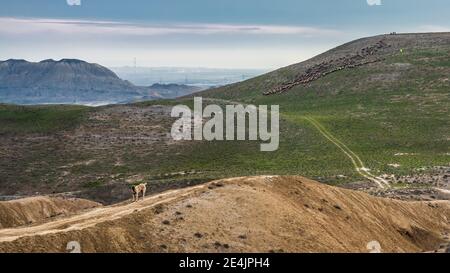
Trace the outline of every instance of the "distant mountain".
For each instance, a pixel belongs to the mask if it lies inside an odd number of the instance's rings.
[[[159,85],[152,87],[136,86],[129,82],[121,79],[112,71],[100,65],[74,59],[63,59],[59,61],[45,60],[37,63],[11,59],[0,63],[0,102],[19,104],[45,104],[49,103],[68,104],[89,104],[93,105],[137,101],[145,99],[171,98],[201,90],[191,86],[173,85]]]

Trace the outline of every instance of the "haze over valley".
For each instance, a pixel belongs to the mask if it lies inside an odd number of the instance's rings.
[[[109,68],[113,71],[120,77],[131,82],[136,85],[147,86],[157,83],[158,84],[175,84],[197,86],[205,89],[235,83],[255,77],[270,71],[270,69],[236,69],[189,67],[136,67],[129,66],[125,67],[115,67]]]

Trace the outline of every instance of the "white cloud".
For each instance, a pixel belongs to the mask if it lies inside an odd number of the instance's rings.
[[[68,5],[71,6],[80,6],[81,4],[81,0],[66,0]]]
[[[136,24],[121,22],[86,20],[70,20],[48,19],[29,19],[0,17],[1,33],[18,34],[33,34],[53,32],[54,33],[73,34],[82,33],[80,34],[110,35],[155,36],[153,35],[186,34],[206,35],[211,34],[239,34],[272,35],[287,35],[293,34],[307,37],[314,36],[337,36],[341,34],[339,31],[328,29],[314,27],[298,26],[274,25],[242,25],[220,24],[184,24],[162,25]]]
[[[69,47],[65,47],[58,45],[49,45],[33,47],[34,51],[27,50],[26,46],[19,45],[9,49],[0,51],[0,60],[4,60],[12,58],[23,59],[30,61],[39,61],[50,58],[58,60],[65,58],[71,58],[80,59],[110,67],[119,66],[129,66],[133,65],[133,60],[136,56],[140,66],[159,67],[168,67],[172,66],[181,67],[240,68],[248,68],[275,69],[305,60],[335,46],[334,44],[330,45],[319,45],[304,47],[292,46],[280,48],[239,48],[239,50],[234,49],[222,48],[173,48],[166,49],[161,47],[135,48],[130,47],[125,50],[119,46],[112,46],[107,44],[99,45],[83,45],[75,43]]]
[[[367,4],[370,6],[376,6],[374,5],[378,6],[382,5],[382,1],[380,0],[367,0]]]
[[[254,68],[280,67],[306,59],[348,40],[348,33],[330,29],[312,26],[221,24],[164,24],[136,23],[93,20],[72,20],[60,19],[0,17],[0,41],[8,41],[8,43],[0,43],[0,59],[16,58],[37,61],[44,59],[76,58],[111,66],[129,65],[135,56],[139,58],[139,63],[146,66],[192,66],[240,68],[256,67]]]

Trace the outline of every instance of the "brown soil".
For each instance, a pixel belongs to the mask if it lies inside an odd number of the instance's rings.
[[[52,197],[33,197],[5,202],[0,202],[0,228],[8,228],[31,224],[42,222],[53,217],[66,215],[83,210],[100,206],[98,203],[86,200],[78,199],[50,198]]]
[[[408,202],[374,197],[361,192],[332,187],[300,177],[261,176],[220,180],[193,187],[170,191],[149,197],[137,203],[124,203],[113,206],[99,208],[67,217],[60,218],[40,225],[0,230],[0,252],[65,252],[68,241],[79,241],[82,252],[368,252],[367,245],[370,241],[379,241],[382,252],[415,252],[432,251],[445,241],[441,236],[450,230],[450,202]]]

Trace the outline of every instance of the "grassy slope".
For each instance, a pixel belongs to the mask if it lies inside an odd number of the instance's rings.
[[[266,97],[262,96],[261,82],[271,82],[272,75],[266,75],[245,83],[204,94],[204,96],[243,101],[247,103],[260,104],[279,104],[285,121],[282,127],[282,144],[278,152],[265,155],[254,150],[241,156],[242,161],[255,163],[252,172],[265,171],[300,173],[307,176],[325,176],[327,181],[336,181],[331,177],[340,174],[348,175],[355,179],[360,179],[352,169],[349,161],[331,144],[326,142],[302,117],[306,115],[315,117],[331,132],[360,156],[368,167],[379,173],[407,174],[423,166],[449,165],[450,161],[449,151],[450,122],[449,113],[450,105],[448,76],[450,72],[450,46],[435,49],[406,49],[403,54],[397,52],[387,58],[384,62],[334,73],[307,86],[299,86],[284,94]],[[277,72],[278,76],[291,74],[290,67]],[[404,156],[394,156],[398,153],[409,153],[414,155]],[[394,163],[402,165],[398,168],[389,167]]]
[[[259,151],[259,144],[250,142],[211,142],[198,144],[190,148],[187,158],[179,160],[172,170],[193,169],[206,170],[214,177],[261,174],[300,174],[331,183],[347,182],[361,179],[346,156],[333,145],[323,138],[303,117],[308,116],[315,117],[331,132],[359,155],[368,167],[379,173],[409,174],[422,167],[448,165],[450,161],[448,139],[450,135],[450,126],[449,111],[450,107],[449,82],[444,80],[449,76],[450,47],[437,50],[413,50],[395,54],[382,63],[338,72],[321,79],[306,87],[299,86],[284,94],[266,97],[262,95],[261,82],[267,81],[267,75],[249,81],[202,94],[206,97],[213,97],[256,104],[279,104],[282,112],[280,149],[272,153],[263,153]],[[349,175],[350,179],[338,180],[337,175]],[[409,153],[414,155],[394,156],[398,153]],[[401,164],[399,168],[390,167],[389,164]],[[409,64],[404,68],[398,64]],[[190,103],[189,99],[183,103]]]
[[[291,78],[305,67],[299,64],[237,84],[202,93],[203,97],[212,97],[257,104],[279,104],[282,112],[280,149],[272,153],[259,152],[259,142],[196,142],[178,146],[156,146],[151,148],[127,146],[102,151],[66,150],[65,146],[50,147],[51,143],[26,147],[19,151],[19,162],[1,161],[2,167],[10,178],[0,177],[0,184],[4,188],[2,181],[24,183],[66,183],[55,170],[55,166],[66,165],[71,162],[95,158],[100,160],[89,166],[73,166],[70,171],[82,188],[95,188],[111,181],[111,175],[118,175],[120,181],[131,175],[138,174],[151,176],[153,183],[174,183],[184,180],[204,181],[215,178],[262,174],[298,174],[330,183],[339,183],[361,180],[347,157],[319,134],[315,128],[302,117],[307,115],[315,117],[334,135],[360,156],[374,172],[402,174],[410,173],[423,166],[449,165],[450,109],[449,87],[450,63],[450,44],[437,46],[406,46],[403,54],[397,51],[387,57],[383,62],[333,73],[306,86],[299,86],[282,95],[266,96],[260,95],[268,88]],[[34,107],[0,106],[1,135],[56,134],[69,131],[85,121],[83,117],[91,111],[101,111],[97,109],[71,106],[50,106]],[[178,99],[136,104],[142,107],[155,104],[172,105],[179,103],[192,104],[191,98]],[[345,45],[315,58],[308,63],[344,52],[353,52]],[[162,174],[196,169],[196,174],[187,175],[159,176]],[[117,154],[121,155],[124,165],[117,167],[113,165]],[[412,153],[408,156],[395,156],[396,153]],[[389,167],[393,163],[401,164],[400,168]],[[337,179],[338,174],[350,177],[345,179]]]
[[[0,189],[5,190],[9,193],[16,191],[19,188],[27,188],[35,192],[40,186],[56,182],[57,178],[55,173],[56,169],[64,163],[68,157],[77,160],[76,154],[66,152],[64,148],[64,143],[55,139],[61,139],[62,134],[75,128],[84,121],[91,108],[80,106],[52,105],[53,106],[28,106],[0,105],[0,138],[2,142],[0,145]],[[35,139],[26,143],[23,139]]]
[[[88,111],[89,107],[77,106],[66,106],[62,105],[48,106],[20,106],[0,104],[0,134],[15,134],[38,133],[45,134],[70,129],[76,126],[83,120],[84,114]]]

